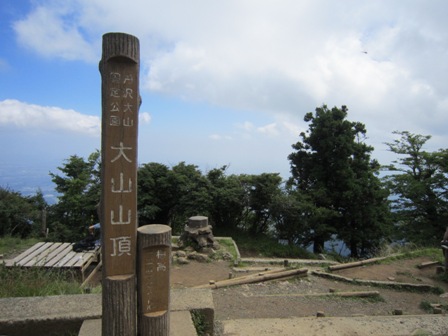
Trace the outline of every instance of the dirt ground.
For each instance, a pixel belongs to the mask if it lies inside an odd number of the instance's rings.
[[[327,316],[377,316],[392,315],[395,310],[400,310],[407,315],[429,314],[430,312],[421,308],[421,302],[448,305],[448,298],[432,293],[421,293],[407,290],[403,291],[354,284],[326,279],[308,274],[307,277],[242,285],[212,290],[215,307],[215,316],[217,320],[226,320],[246,318],[278,318],[315,316],[318,311],[323,312]],[[435,266],[420,269],[416,266],[431,259],[423,257],[407,260],[399,260],[389,264],[379,264],[348,269],[332,272],[350,278],[400,282],[433,285],[448,291],[448,284],[437,280]],[[218,261],[207,263],[192,262],[187,265],[173,265],[171,276],[171,288],[187,288],[207,284],[211,279],[216,281],[228,279],[230,271],[236,277],[248,274],[236,272],[229,261]],[[376,299],[358,298],[343,298],[324,296],[304,296],[303,294],[329,293],[330,289],[338,292],[357,291],[380,291],[380,297]],[[263,265],[269,268],[273,265]]]

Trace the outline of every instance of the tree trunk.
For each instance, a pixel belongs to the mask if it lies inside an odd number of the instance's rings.
[[[325,238],[324,240],[323,238],[319,236],[314,238],[313,249],[313,253],[318,254],[323,253],[324,249]]]

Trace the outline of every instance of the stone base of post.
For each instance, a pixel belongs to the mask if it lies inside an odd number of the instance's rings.
[[[119,276],[104,277],[102,281],[103,293],[105,290],[108,295],[102,295],[102,335],[115,336],[136,336],[136,310],[135,275],[121,275]]]

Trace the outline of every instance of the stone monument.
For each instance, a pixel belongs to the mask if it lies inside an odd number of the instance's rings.
[[[211,249],[216,250],[220,248],[219,244],[214,238],[212,231],[212,226],[208,224],[208,217],[202,216],[194,216],[189,218],[188,222],[185,226],[184,231],[180,237],[178,242],[178,246],[182,248],[189,245],[193,246],[194,249],[199,252],[203,252],[207,253]]]

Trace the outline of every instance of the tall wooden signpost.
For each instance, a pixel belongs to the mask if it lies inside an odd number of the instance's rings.
[[[138,112],[140,106],[139,83],[139,42],[136,37],[121,33],[108,33],[103,36],[102,58],[100,62],[100,71],[102,79],[102,132],[101,203],[102,255],[103,261],[102,278],[102,336],[136,336],[136,281],[137,221],[137,146]]]

